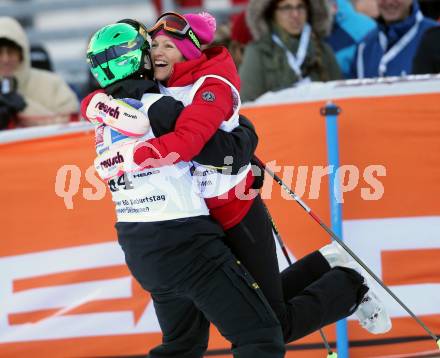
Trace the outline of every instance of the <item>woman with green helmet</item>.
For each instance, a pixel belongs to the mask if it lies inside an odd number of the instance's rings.
[[[84,111],[90,117],[97,113],[94,119],[98,125],[96,130],[99,172],[108,182],[116,208],[118,240],[125,254],[126,262],[133,275],[151,295],[163,334],[164,343],[150,351],[149,357],[202,357],[207,347],[210,320],[232,344],[234,356],[254,358],[284,357],[285,349],[280,325],[264,297],[242,265],[234,257],[222,241],[223,231],[210,217],[205,202],[192,188],[191,164],[187,162],[170,163],[159,168],[134,168],[119,175],[120,164],[127,163],[130,150],[139,143],[155,137],[150,127],[142,136],[125,136],[111,128],[111,122],[123,118],[124,124],[135,113],[121,100],[112,103],[105,99],[103,93],[95,94]],[[93,36],[88,51],[88,61],[99,83],[112,93],[127,94],[154,88],[154,83],[145,79],[150,69],[145,32],[125,23],[106,26]],[[145,95],[130,103],[146,113],[152,95]],[[155,103],[161,99],[161,95],[156,95]],[[103,117],[108,124],[99,124]]]

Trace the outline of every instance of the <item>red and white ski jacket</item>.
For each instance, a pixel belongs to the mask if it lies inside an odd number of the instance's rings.
[[[202,149],[224,121],[231,117],[234,111],[234,97],[230,86],[221,80],[213,78],[207,78],[196,93],[191,103],[182,112],[177,121],[174,131],[148,141],[155,149],[148,147],[142,147],[134,152],[134,162],[140,165],[150,159],[158,159],[167,157],[170,153],[178,153],[181,161],[190,161],[200,153]],[[194,84],[199,78],[209,75],[216,75],[228,80],[238,91],[240,87],[240,80],[234,63],[228,51],[222,47],[215,47],[204,51],[200,58],[176,64],[172,74],[166,85],[170,87],[184,87]],[[218,221],[224,229],[228,229],[238,224],[248,211],[252,204],[252,200],[242,200],[237,198],[234,187],[229,192],[218,197],[206,199],[212,217]],[[254,180],[251,170],[240,185],[242,193],[248,194]]]

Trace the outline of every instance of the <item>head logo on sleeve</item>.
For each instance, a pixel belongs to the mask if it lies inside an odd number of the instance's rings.
[[[213,92],[209,91],[206,91],[202,93],[202,98],[204,101],[211,102],[215,101],[216,98]]]

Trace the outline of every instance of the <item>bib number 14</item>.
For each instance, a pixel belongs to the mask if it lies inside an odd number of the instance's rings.
[[[112,179],[108,181],[108,185],[111,191],[114,192],[121,190],[121,189],[126,190],[133,189],[134,187],[132,183],[128,177],[126,173],[123,174],[116,179]]]

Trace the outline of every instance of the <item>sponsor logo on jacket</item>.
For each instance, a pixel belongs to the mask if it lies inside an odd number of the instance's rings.
[[[126,117],[133,118],[131,119],[136,119],[138,118],[137,115],[128,113],[126,112],[125,112],[122,114]]]
[[[107,114],[117,119],[119,118],[119,106],[115,108],[112,107],[102,102],[98,102],[95,107]]]
[[[119,164],[124,162],[124,159],[122,155],[118,152],[117,153],[115,156],[105,160],[101,161],[100,165],[105,168],[108,168],[115,165],[115,164]]]

